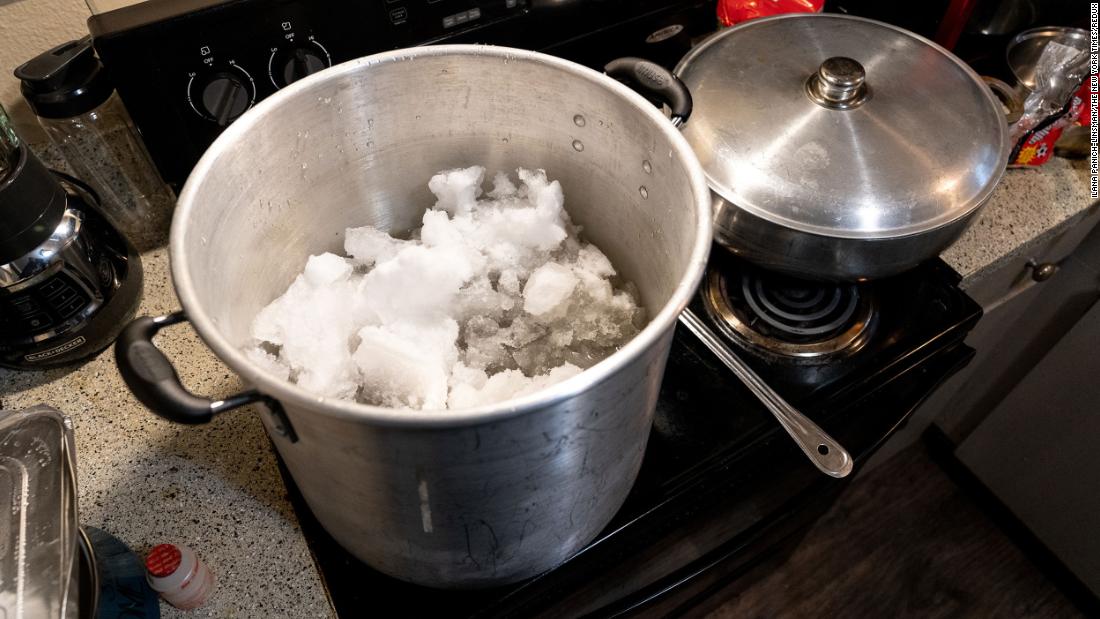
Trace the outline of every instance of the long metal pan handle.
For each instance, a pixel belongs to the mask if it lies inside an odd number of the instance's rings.
[[[853,468],[852,458],[846,450],[818,426],[794,408],[772,389],[725,344],[688,308],[679,315],[679,321],[718,357],[770,411],[814,465],[825,474],[838,478],[843,478],[850,474]]]
[[[637,57],[624,57],[613,60],[606,65],[604,70],[607,75],[624,82],[637,90],[667,103],[671,112],[671,123],[677,127],[683,125],[691,114],[693,105],[690,91],[683,82],[670,71],[655,63]]]
[[[138,318],[125,327],[115,342],[116,363],[123,380],[139,401],[157,415],[174,422],[191,425],[209,423],[214,415],[257,402],[264,403],[270,413],[275,432],[294,442],[297,438],[278,401],[255,390],[249,390],[218,400],[197,396],[185,388],[170,360],[153,344],[153,338],[162,328],[187,321],[187,316],[182,310],[163,316]]]

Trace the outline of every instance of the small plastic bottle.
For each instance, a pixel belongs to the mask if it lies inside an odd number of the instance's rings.
[[[101,211],[141,251],[161,245],[166,241],[176,198],[160,177],[132,125],[128,114],[108,78],[103,66],[96,56],[89,36],[56,47],[28,61],[15,70],[23,95],[49,137],[78,177],[90,185],[99,194]]]
[[[207,602],[215,587],[215,579],[213,574],[194,552],[185,546],[179,546],[171,544],[159,544],[152,549],[146,559],[147,579],[152,589],[171,605],[182,610],[189,610],[201,607]]]

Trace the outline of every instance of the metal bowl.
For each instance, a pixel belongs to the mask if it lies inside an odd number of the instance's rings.
[[[1089,50],[1089,35],[1087,31],[1077,28],[1051,26],[1026,30],[1012,39],[1006,50],[1006,60],[1018,83],[1029,90],[1035,88],[1035,67],[1046,45],[1053,41],[1085,51]]]

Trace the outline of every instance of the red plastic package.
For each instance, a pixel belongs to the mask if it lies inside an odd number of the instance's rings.
[[[820,13],[824,5],[824,0],[719,0],[717,10],[718,18],[723,26],[731,26],[735,24],[756,18],[789,13]]]
[[[1089,80],[1085,79],[1060,114],[1056,114],[1025,133],[1017,141],[1008,160],[1011,167],[1028,166],[1038,166],[1044,164],[1053,156],[1055,144],[1068,126],[1075,125],[1088,126],[1096,120],[1091,118],[1089,108],[1085,103],[1089,94]]]

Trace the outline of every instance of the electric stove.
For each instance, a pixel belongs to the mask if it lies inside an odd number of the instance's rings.
[[[760,402],[692,335],[678,327],[670,353],[654,423],[639,478],[617,516],[594,541],[555,569],[517,584],[477,591],[447,591],[420,587],[382,575],[356,560],[327,535],[308,509],[286,471],[283,475],[307,540],[339,616],[392,610],[406,616],[486,617],[668,615],[684,611],[718,587],[749,582],[790,550],[813,521],[826,511],[848,482],[818,473]],[[802,281],[760,271],[716,246],[692,309],[777,391],[848,449],[858,469],[938,385],[968,362],[974,353],[962,341],[981,315],[980,307],[958,288],[960,277],[938,258],[899,276],[866,284],[832,284]]]

